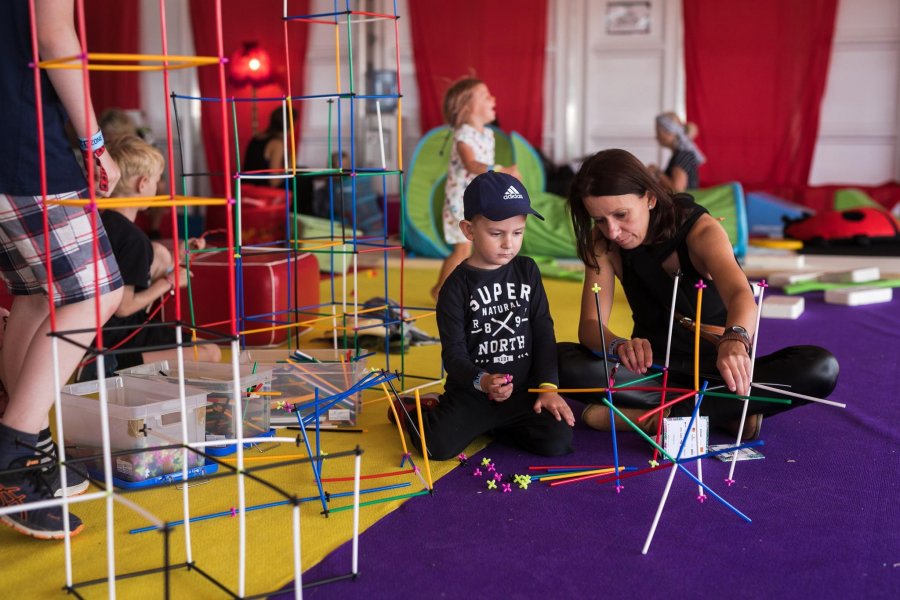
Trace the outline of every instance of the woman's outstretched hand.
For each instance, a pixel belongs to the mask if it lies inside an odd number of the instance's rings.
[[[751,363],[744,344],[739,340],[725,340],[720,342],[718,348],[717,367],[725,383],[730,391],[739,395],[748,395],[750,390],[750,371]]]
[[[619,345],[616,351],[622,365],[634,373],[644,374],[652,364],[652,349],[648,340],[641,338],[634,338]]]

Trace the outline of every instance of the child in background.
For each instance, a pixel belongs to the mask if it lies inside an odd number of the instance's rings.
[[[442,285],[457,266],[471,254],[471,244],[458,225],[463,219],[463,192],[475,176],[491,170],[510,174],[518,178],[519,174],[515,165],[505,167],[494,164],[495,150],[494,132],[487,126],[496,119],[495,107],[496,101],[485,83],[478,79],[466,78],[454,83],[445,95],[443,103],[443,114],[446,121],[453,130],[453,142],[445,189],[445,198],[443,212],[443,230],[445,239],[453,248],[452,252],[443,262],[437,283],[431,290],[432,297],[437,300]]]
[[[699,132],[695,123],[685,123],[673,112],[661,113],[655,118],[657,142],[662,146],[672,150],[672,155],[664,171],[660,171],[657,166],[650,166],[651,173],[666,187],[673,192],[679,193],[691,189],[699,189],[699,168],[707,159],[693,141]]]
[[[133,348],[175,344],[175,328],[163,327],[141,327],[134,336],[121,343],[148,319],[147,310],[154,302],[172,291],[174,287],[174,261],[171,252],[162,244],[151,241],[147,235],[133,223],[140,208],[126,207],[101,210],[101,219],[105,227],[125,285],[122,300],[117,310],[104,327],[103,341],[106,347]],[[107,150],[122,172],[122,178],[113,192],[113,197],[147,197],[155,195],[165,165],[163,157],[159,150],[134,135],[127,135],[109,140]],[[150,362],[177,358],[177,348],[167,350],[139,351],[109,355],[105,357],[106,377],[112,376],[114,371]],[[221,356],[219,348],[212,343],[196,346],[197,361],[218,362]],[[82,370],[78,378],[81,382],[96,377],[95,363],[91,363]],[[206,245],[203,240],[191,239],[188,244],[195,249],[200,249]],[[187,271],[180,267],[180,286],[187,286]],[[117,330],[108,329],[117,326],[133,326],[129,329]]]
[[[437,305],[437,320],[442,346],[442,357],[447,373],[445,392],[438,402],[423,407],[423,421],[428,452],[436,461],[455,457],[478,436],[490,433],[503,443],[540,455],[555,456],[571,452],[573,412],[557,392],[532,393],[527,390],[537,387],[554,389],[558,387],[556,344],[552,318],[538,267],[531,258],[517,256],[520,250],[528,214],[544,219],[531,208],[526,188],[512,175],[489,171],[476,177],[464,191],[464,218],[459,225],[463,235],[473,246],[472,255],[456,267],[441,289]],[[406,414],[400,412],[417,447],[419,439]]]

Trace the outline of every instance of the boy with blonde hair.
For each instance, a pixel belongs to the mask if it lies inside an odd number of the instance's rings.
[[[151,241],[147,235],[133,223],[141,208],[132,206],[102,210],[101,217],[125,284],[121,302],[113,317],[105,325],[103,338],[105,347],[119,349],[134,348],[132,352],[111,354],[105,361],[107,376],[111,376],[115,371],[150,362],[176,358],[176,348],[141,352],[141,348],[176,344],[174,328],[147,325],[147,310],[154,302],[173,291],[175,262],[171,253],[164,245]],[[121,179],[114,189],[112,197],[141,198],[154,196],[165,167],[165,161],[159,150],[133,134],[109,140],[106,147],[122,173]],[[212,343],[197,346],[195,355],[199,361],[218,362],[221,356],[219,348]],[[92,363],[82,370],[79,381],[95,377],[96,371]],[[187,271],[180,266],[180,280],[181,287],[187,286]],[[204,244],[202,240],[188,240],[193,248],[202,248]]]

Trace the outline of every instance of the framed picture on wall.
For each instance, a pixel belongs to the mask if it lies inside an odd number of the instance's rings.
[[[634,34],[643,35],[650,33],[651,13],[651,4],[649,0],[622,0],[608,2],[606,6],[606,13],[605,18],[607,35],[630,35]]]

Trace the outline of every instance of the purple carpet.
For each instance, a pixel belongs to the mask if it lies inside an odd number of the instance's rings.
[[[435,496],[412,499],[361,535],[359,578],[307,589],[304,596],[318,599],[377,598],[590,598],[594,597],[843,598],[900,598],[900,460],[897,393],[900,381],[900,301],[868,307],[826,306],[820,294],[806,296],[806,312],[798,321],[762,321],[759,352],[766,353],[788,344],[807,343],[829,347],[841,362],[839,385],[830,399],[847,403],[846,409],[820,405],[805,406],[763,422],[764,460],[738,462],[734,487],[724,485],[728,465],[713,459],[703,461],[704,482],[753,520],[748,524],[711,497],[703,505],[696,500],[697,486],[678,472],[648,555],[640,554],[668,475],[668,470],[627,479],[619,495],[611,485],[584,482],[552,488],[542,483],[508,493],[486,490],[483,478],[472,477],[470,468],[458,468],[437,482]],[[474,458],[491,457],[503,474],[526,473],[529,465],[611,463],[612,451],[609,434],[576,427],[576,453],[556,460],[538,458],[494,444]],[[347,543],[304,575],[305,582],[347,573],[351,550]],[[619,434],[620,464],[645,467],[649,447],[633,433]],[[711,444],[732,441],[714,432]]]

